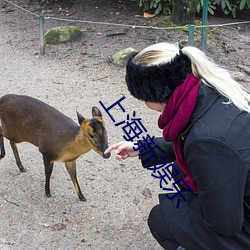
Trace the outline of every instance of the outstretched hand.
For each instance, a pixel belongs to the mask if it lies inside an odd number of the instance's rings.
[[[115,155],[118,160],[123,160],[129,157],[134,157],[138,156],[139,152],[139,150],[135,150],[133,149],[137,147],[134,142],[123,141],[112,145],[108,148],[106,150],[104,153],[105,154],[107,154],[114,150],[115,150]]]

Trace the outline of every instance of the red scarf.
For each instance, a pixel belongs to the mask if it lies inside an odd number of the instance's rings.
[[[163,112],[160,116],[158,122],[159,128],[163,129],[163,136],[166,141],[172,141],[177,162],[180,167],[187,175],[184,179],[188,186],[193,190],[195,194],[198,194],[198,188],[189,168],[184,156],[182,143],[179,137],[180,133],[185,129],[195,108],[198,91],[200,84],[200,80],[191,73],[185,80],[182,84],[178,86],[170,97],[166,102],[166,105]]]

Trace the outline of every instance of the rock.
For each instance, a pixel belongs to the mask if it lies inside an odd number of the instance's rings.
[[[4,8],[5,6],[5,1],[4,0],[0,0],[0,8]]]
[[[79,27],[75,26],[64,26],[60,27],[56,27],[49,30],[45,33],[45,42],[48,44],[57,44],[66,42],[70,42],[78,40],[82,35],[82,32]]]
[[[45,228],[49,228],[49,224],[45,223],[40,223],[38,224]]]
[[[148,198],[152,198],[152,194],[149,188],[144,188],[142,192],[143,195]]]
[[[115,65],[121,67],[125,67],[130,57],[139,52],[135,49],[130,47],[119,51],[112,56],[112,59]]]
[[[141,202],[140,201],[138,198],[134,198],[133,201],[134,204],[137,205]]]
[[[250,75],[250,68],[246,66],[242,65],[238,65],[236,66],[247,74]]]
[[[231,74],[232,78],[236,81],[246,81],[246,74],[243,72],[231,72]]]

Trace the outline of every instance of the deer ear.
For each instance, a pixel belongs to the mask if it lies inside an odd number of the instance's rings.
[[[102,114],[100,110],[95,106],[93,106],[92,109],[92,113],[93,117],[96,116],[102,117]]]
[[[76,111],[79,124],[81,125],[82,123],[85,119],[78,111]]]

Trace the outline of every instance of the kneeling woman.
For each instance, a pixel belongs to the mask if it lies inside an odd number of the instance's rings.
[[[187,46],[181,49],[174,45],[166,43],[159,43],[146,48],[129,60],[126,70],[126,83],[131,94],[136,98],[143,101],[151,109],[161,112],[157,125],[163,130],[163,138],[154,139],[154,143],[162,148],[164,152],[155,152],[159,158],[168,156],[168,162],[175,162],[175,167],[183,175],[181,191],[186,200],[177,207],[179,196],[170,199],[162,193],[159,197],[160,203],[153,208],[148,219],[148,224],[153,235],[163,248],[171,250],[179,249],[200,250],[250,250],[250,105],[250,94],[232,79],[228,72],[217,65],[207,58],[203,52],[196,48]],[[116,157],[121,160],[134,156],[139,156],[144,167],[154,166],[155,162],[151,160],[145,163],[144,157],[133,142],[121,142],[110,146],[106,153],[115,150]]]

